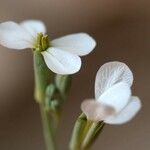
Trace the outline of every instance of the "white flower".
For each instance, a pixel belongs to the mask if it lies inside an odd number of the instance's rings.
[[[50,41],[50,47],[45,51],[41,52],[47,65],[49,69],[56,73],[61,74],[71,74],[75,73],[79,71],[81,66],[81,60],[79,56],[83,56],[88,54],[95,48],[96,44],[95,40],[87,34],[85,33],[76,33],[78,34],[73,34],[69,35]],[[30,48],[34,49],[37,41],[37,33],[41,33],[45,34],[46,30],[46,28],[43,22],[35,20],[28,20],[30,21],[25,21],[19,24],[9,21],[10,22],[5,22],[0,24],[0,44],[8,48],[22,50],[20,49]]]
[[[137,113],[140,109],[141,107],[141,103],[138,97],[132,96],[131,93],[131,86],[133,82],[133,75],[131,71],[128,67],[128,66],[123,63],[119,62],[110,62],[105,64],[101,67],[97,73],[96,77],[95,86],[95,98],[96,100],[91,99],[83,101],[82,105],[81,103],[81,108],[82,110],[86,115],[89,120],[96,121],[102,121],[102,119],[105,123],[112,124],[122,124],[127,122],[131,120]]]

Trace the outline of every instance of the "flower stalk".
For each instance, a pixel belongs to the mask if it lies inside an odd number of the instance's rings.
[[[55,144],[55,140],[54,136],[55,137],[53,133],[53,129],[50,123],[50,119],[49,119],[50,117],[48,112],[47,112],[42,104],[40,104],[41,118],[42,116],[43,130],[44,136],[47,150],[54,150],[56,149]]]
[[[35,80],[35,98],[38,103],[39,103],[41,114],[43,126],[44,135],[46,144],[47,150],[55,150],[55,146],[54,137],[52,133],[53,130],[50,124],[50,118],[49,113],[45,108],[45,94],[46,88],[48,85],[48,69],[44,62],[43,57],[38,51],[34,51],[34,62]]]

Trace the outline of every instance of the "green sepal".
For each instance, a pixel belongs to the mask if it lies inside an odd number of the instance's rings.
[[[40,103],[44,103],[43,102],[45,98],[45,91],[48,83],[49,77],[50,73],[49,75],[49,70],[46,65],[43,57],[41,53],[37,51],[35,51],[33,52],[34,60],[34,66],[35,82],[35,93],[34,93],[36,101]]]
[[[86,126],[87,122],[87,119],[85,114],[83,113],[81,113],[81,114],[77,119],[75,123],[74,128],[72,134],[72,135],[69,146],[70,150],[80,150],[80,148],[82,141],[82,135]]]
[[[86,150],[90,148],[96,140],[98,136],[102,131],[104,127],[105,123],[103,121],[97,122],[92,122],[88,120],[88,123],[89,121],[91,125],[90,126],[88,130],[87,130],[81,145],[81,149],[84,150]]]
[[[70,150],[86,150],[90,148],[96,140],[98,136],[102,131],[104,127],[105,123],[103,121],[97,122],[93,122],[87,119],[86,115],[83,112],[77,119],[75,123],[74,128],[73,130],[71,139],[70,144],[69,146]]]

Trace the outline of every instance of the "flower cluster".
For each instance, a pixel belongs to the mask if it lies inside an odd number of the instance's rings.
[[[85,33],[79,33],[67,35],[53,40],[49,40],[49,37],[46,33],[46,28],[43,22],[36,20],[28,20],[19,24],[11,21],[2,23],[0,25],[0,44],[8,48],[20,50],[28,48],[32,48],[34,59],[35,85],[35,100],[39,103],[40,107],[44,130],[46,144],[48,150],[55,150],[55,141],[56,133],[63,104],[68,94],[68,86],[69,88],[71,79],[69,75],[78,72],[81,67],[81,60],[80,56],[88,55],[95,47],[96,43],[92,37]],[[141,108],[141,100],[136,96],[132,96],[131,88],[133,81],[133,74],[127,65],[121,62],[108,62],[100,67],[99,71],[97,72],[95,84],[95,99],[88,99],[82,102],[81,106],[82,114],[78,118],[75,124],[70,145],[70,149],[75,150],[80,149],[84,150],[89,148],[103,128],[105,124],[122,124],[131,120]],[[54,80],[53,78],[49,84],[49,69],[56,74]]]

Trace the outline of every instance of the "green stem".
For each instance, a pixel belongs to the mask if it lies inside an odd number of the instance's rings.
[[[43,105],[40,105],[41,117],[42,117],[43,129],[45,140],[46,145],[47,149],[48,150],[55,150],[55,146],[54,137],[52,132],[52,128],[50,124],[49,118],[49,114],[48,113],[45,109]]]
[[[43,59],[43,57],[40,52],[35,51],[34,54],[34,63],[35,79],[35,98],[38,103],[39,103],[41,112],[43,127],[45,140],[47,148],[47,150],[55,150],[54,138],[52,134],[53,129],[52,128],[50,125],[50,118],[49,114],[45,109],[45,98],[46,88],[48,84],[48,69]]]

